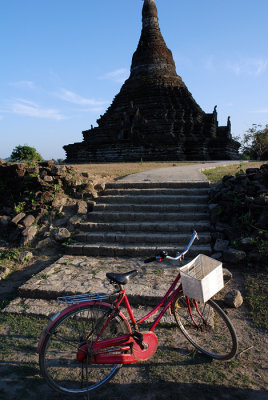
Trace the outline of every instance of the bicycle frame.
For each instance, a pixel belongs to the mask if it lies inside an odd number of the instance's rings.
[[[157,306],[149,313],[137,321],[136,321],[125,290],[122,285],[119,285],[120,289],[119,293],[112,305],[113,309],[95,341],[92,345],[86,344],[79,349],[77,357],[80,362],[85,358],[85,354],[91,353],[90,357],[92,363],[101,364],[122,364],[135,362],[150,358],[157,348],[158,342],[156,335],[153,332],[156,327],[167,310],[180,292],[182,292],[182,286],[181,284],[176,288],[180,278],[180,271],[168,290]],[[124,301],[129,317],[130,321],[134,329],[134,333],[111,339],[99,340],[115,314],[119,312],[119,307]],[[149,332],[145,332],[147,343],[144,339],[144,333],[138,332],[138,326],[157,312],[162,306],[163,308],[150,327]],[[177,258],[165,257],[180,262],[188,251],[196,238],[198,238],[197,232],[194,231],[191,239],[186,249],[181,253],[177,252]],[[189,299],[186,296],[190,316],[194,324],[197,328],[198,326],[194,320]],[[121,353],[131,349],[131,354],[114,354],[119,351]],[[199,311],[198,306],[195,300],[194,305],[198,313],[202,316]],[[159,256],[155,259],[161,261],[163,257]],[[141,350],[143,353],[141,356]],[[115,347],[119,345],[120,347]]]
[[[177,276],[168,290],[157,306],[151,311],[136,322],[136,321],[131,308],[126,294],[124,288],[123,291],[123,297],[130,319],[131,322],[135,328],[136,329],[138,325],[142,323],[148,319],[153,315],[164,305],[163,309],[162,310],[153,322],[149,329],[149,331],[154,331],[154,330],[169,307],[180,291],[182,291],[182,287],[181,284],[175,289],[176,286],[180,278],[180,274],[179,272]]]
[[[89,351],[92,364],[125,364],[134,363],[139,361],[146,360],[153,355],[157,347],[158,342],[157,338],[153,332],[163,316],[176,297],[182,290],[181,284],[176,288],[180,278],[180,272],[178,274],[168,290],[157,306],[150,312],[137,321],[136,320],[131,307],[126,293],[122,286],[120,286],[120,291],[116,299],[112,304],[113,308],[98,336],[92,345],[86,344],[81,347],[78,351],[78,359],[81,363],[85,357],[85,354]],[[121,336],[109,339],[99,340],[112,319],[118,312],[119,308],[122,303],[125,304],[129,317],[131,323],[134,328],[134,333]],[[162,306],[163,308],[151,325],[148,332],[143,334],[138,332],[138,325],[144,322],[157,312]],[[134,334],[139,334],[144,340],[143,336],[145,335],[147,348],[143,348],[143,340],[138,341]],[[130,350],[132,354],[121,354],[129,350]]]
[[[167,310],[182,290],[182,285],[180,284],[176,287],[180,279],[180,272],[179,272],[164,296],[155,308],[137,321],[136,320],[123,285],[119,285],[119,290],[114,293],[118,293],[116,298],[111,305],[97,300],[80,302],[55,315],[43,332],[41,336],[37,351],[39,353],[41,352],[46,336],[51,334],[55,322],[66,314],[72,309],[76,309],[82,306],[90,305],[95,306],[103,306],[110,310],[107,315],[107,319],[97,337],[93,343],[86,343],[78,348],[77,355],[77,361],[82,362],[87,358],[91,364],[126,364],[146,360],[152,356],[156,350],[158,343],[157,337],[153,332],[156,327]],[[108,339],[100,339],[103,333],[113,318],[118,315],[124,321],[128,329],[129,333],[125,335]],[[176,259],[166,255],[165,258],[180,262],[188,251],[194,241],[198,236],[195,230],[186,250],[182,253],[177,252]],[[155,314],[163,307],[161,311],[154,320],[147,332],[139,332],[138,326]],[[124,301],[133,330],[130,327],[129,322],[119,308]],[[194,320],[189,299],[186,296],[190,316],[194,324],[198,328],[197,324]],[[192,301],[199,315],[203,318],[198,308],[197,301]],[[157,256],[152,260],[161,261],[162,256]],[[87,338],[88,342],[93,332],[93,331],[88,334]],[[130,354],[125,353],[130,350]]]

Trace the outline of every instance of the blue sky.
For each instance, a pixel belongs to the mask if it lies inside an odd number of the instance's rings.
[[[17,144],[35,146],[45,159],[66,157],[62,145],[82,141],[81,131],[96,125],[96,119],[103,114],[129,75],[132,55],[136,48],[140,37],[142,1],[138,0],[0,0],[0,158],[7,158]],[[227,116],[231,115],[232,131],[234,136],[242,135],[253,123],[268,124],[268,26],[267,22],[268,0],[157,0],[160,28],[168,47],[172,51],[177,71],[198,103],[205,112],[211,112],[217,104],[219,124],[226,124]]]

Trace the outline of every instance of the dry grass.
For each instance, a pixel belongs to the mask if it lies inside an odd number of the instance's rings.
[[[79,172],[88,172],[91,176],[105,178],[109,178],[113,179],[118,178],[152,169],[161,168],[173,167],[189,165],[194,164],[190,162],[140,162],[118,163],[90,164],[70,164]]]
[[[202,171],[206,176],[211,183],[215,183],[222,179],[224,175],[234,175],[238,174],[243,173],[249,168],[258,168],[265,163],[266,163],[266,161],[256,162],[250,162],[242,161],[240,162],[242,163],[223,167],[218,167],[211,169],[209,169]]]
[[[178,161],[168,162],[144,162],[117,163],[107,163],[71,164],[79,173],[86,172],[90,174],[95,180],[104,179],[105,181],[124,177],[128,175],[142,172],[147,170],[172,167],[185,166],[195,164],[197,162],[182,162]],[[236,173],[240,173],[244,171],[248,168],[259,168],[266,161],[258,162],[251,162],[241,161],[241,163],[224,167],[218,167],[202,171],[212,183],[219,181],[225,175],[235,175]]]

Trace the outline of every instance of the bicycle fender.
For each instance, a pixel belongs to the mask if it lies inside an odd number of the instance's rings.
[[[110,303],[91,301],[89,302],[84,302],[77,304],[72,305],[63,310],[64,311],[59,312],[52,316],[50,321],[44,329],[39,340],[38,346],[36,352],[40,354],[47,336],[50,336],[53,330],[53,328],[57,321],[63,317],[68,313],[75,310],[87,305],[97,305],[109,307],[110,309],[114,309]],[[126,323],[128,327],[130,333],[132,332],[128,321],[126,317],[125,317],[123,313],[119,312],[118,314]]]

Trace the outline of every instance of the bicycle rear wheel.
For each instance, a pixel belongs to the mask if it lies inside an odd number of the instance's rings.
[[[51,387],[59,392],[72,395],[86,393],[97,388],[110,380],[122,365],[103,365],[89,364],[86,367],[86,360],[82,363],[77,360],[77,353],[79,346],[89,343],[93,343],[98,336],[106,321],[111,311],[110,307],[102,305],[87,305],[71,311],[57,321],[50,331],[51,334],[46,337],[39,359],[40,369],[43,376]],[[116,316],[111,320],[109,324],[105,329],[100,339],[116,337],[129,333],[129,328],[127,324],[120,316]]]
[[[172,309],[175,319],[180,330],[189,341],[195,347],[204,354],[212,358],[220,360],[226,360],[230,359],[236,354],[237,348],[237,338],[233,327],[228,317],[218,305],[212,300],[210,300],[206,303],[197,302],[197,308],[195,305],[193,299],[189,299],[192,316],[190,314],[186,297],[181,294],[173,301]]]

